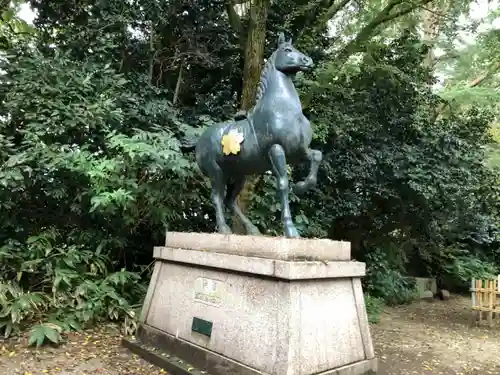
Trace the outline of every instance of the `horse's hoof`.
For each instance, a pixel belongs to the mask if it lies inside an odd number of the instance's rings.
[[[232,232],[229,226],[227,225],[225,225],[218,228],[218,233],[223,234],[232,234]]]
[[[251,226],[246,229],[247,235],[251,235],[256,236],[261,235],[261,234],[257,227],[253,226]]]
[[[295,227],[289,227],[285,228],[285,236],[288,238],[300,238],[300,235],[298,231]]]

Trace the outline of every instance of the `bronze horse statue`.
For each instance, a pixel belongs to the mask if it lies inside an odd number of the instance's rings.
[[[257,227],[245,216],[236,203],[236,198],[243,188],[248,175],[263,174],[270,169],[277,180],[277,191],[280,197],[285,237],[300,237],[293,222],[289,204],[289,181],[286,163],[294,164],[309,160],[310,169],[306,178],[295,185],[294,191],[300,194],[316,185],[318,168],[322,159],[322,152],[310,148],[312,133],[310,123],[303,113],[300,100],[292,79],[297,72],[311,70],[314,65],[312,59],[294,48],[290,40],[286,41],[282,32],[278,41],[278,47],[267,61],[263,69],[257,93],[255,106],[245,115],[230,121],[213,125],[206,130],[197,141],[195,149],[196,161],[203,174],[211,179],[212,199],[215,210],[218,233],[230,234],[231,230],[224,217],[224,204],[241,220],[247,234],[259,234]]]

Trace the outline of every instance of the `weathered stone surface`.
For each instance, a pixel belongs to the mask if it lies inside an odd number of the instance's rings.
[[[179,248],[155,247],[154,252],[154,258],[158,260],[170,261],[195,265],[212,267],[241,272],[244,272],[289,280],[352,277],[362,277],[365,273],[365,264],[360,262],[346,261],[287,261],[279,259],[273,259],[203,251],[191,250],[187,250]]]
[[[234,235],[226,235],[215,233],[197,233],[175,232],[167,232],[166,237],[165,247],[230,254],[244,256],[259,257],[283,260],[315,260],[338,261],[347,261],[351,259],[350,242],[340,241],[334,241],[327,239],[312,239],[258,236]]]
[[[434,301],[434,293],[432,291],[428,290],[423,292],[422,291],[421,298],[424,300],[430,302]]]
[[[268,375],[237,362],[221,354],[212,352],[203,348],[193,346],[189,343],[162,332],[150,327],[140,326],[138,333],[139,340],[134,341],[123,339],[122,344],[136,354],[142,357],[151,363],[163,368],[170,374],[175,375],[213,375],[217,374],[244,375]],[[375,375],[378,368],[378,362],[376,358],[372,358],[351,364],[335,369],[320,373],[314,375]],[[195,363],[197,367],[193,367]]]
[[[168,341],[182,343],[183,351],[174,355],[185,356],[197,349],[216,357],[219,364],[211,375],[226,375],[229,367],[237,365],[256,374],[279,375],[310,375],[314,374],[359,375],[376,370],[376,362],[366,314],[360,278],[365,272],[364,263],[346,261],[314,260],[285,260],[283,255],[291,251],[276,251],[277,259],[273,259],[269,251],[266,257],[249,256],[242,248],[236,255],[235,247],[228,246],[233,253],[218,252],[214,247],[210,251],[190,250],[186,248],[199,246],[195,240],[202,238],[194,234],[185,234],[188,244],[176,243],[180,246],[155,248],[155,267],[143,308],[141,319],[143,332],[154,330]],[[209,334],[192,331],[193,318],[201,319],[211,326]],[[256,252],[269,244],[265,241],[253,245]],[[286,239],[291,243],[305,241]],[[238,243],[234,238],[229,243]],[[167,237],[167,245],[172,245]],[[301,252],[294,250],[295,256]]]
[[[438,293],[437,292],[437,284],[435,279],[431,278],[415,277],[415,281],[417,290],[419,294],[420,298],[424,298],[424,293],[429,290],[434,294]]]
[[[441,289],[439,292],[439,296],[442,300],[446,300],[445,301],[450,299],[450,292],[444,289]]]

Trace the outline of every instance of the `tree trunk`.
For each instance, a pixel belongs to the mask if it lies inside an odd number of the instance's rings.
[[[251,4],[248,33],[246,39],[244,62],[243,81],[243,86],[240,105],[241,109],[247,111],[255,104],[255,97],[263,65],[266,30],[266,24],[270,0],[253,0]],[[244,213],[247,213],[257,180],[257,178],[249,178],[237,200],[237,204]],[[244,228],[237,218],[233,216],[233,231],[236,233],[244,233]]]
[[[181,85],[182,80],[183,66],[183,61],[181,61],[179,68],[178,77],[175,89],[173,98],[172,103],[175,106],[177,103],[178,99]]]
[[[240,108],[244,110],[248,110],[254,105],[256,93],[263,65],[266,30],[266,24],[270,0],[253,0],[251,5],[250,14],[248,34],[246,40],[243,77],[243,85]]]
[[[155,60],[155,49],[154,42],[155,34],[154,24],[152,20],[151,23],[150,33],[149,50],[150,55],[149,66],[149,84],[152,85],[153,83],[154,68]]]
[[[434,45],[440,36],[442,27],[446,19],[446,14],[450,11],[453,1],[449,0],[436,0],[421,9],[421,15],[423,27],[423,40],[431,46],[424,61],[425,67],[433,68],[438,60],[437,59],[435,53],[436,46]]]

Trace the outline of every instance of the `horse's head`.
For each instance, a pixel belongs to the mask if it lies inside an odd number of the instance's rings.
[[[286,41],[283,33],[280,33],[278,43],[278,47],[275,53],[274,65],[276,69],[286,74],[291,74],[296,73],[300,71],[308,71],[312,69],[314,65],[313,60],[308,56],[297,50],[292,44],[291,38],[289,41]]]

